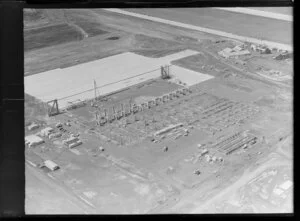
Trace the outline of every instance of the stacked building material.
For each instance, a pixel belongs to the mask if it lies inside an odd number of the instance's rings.
[[[63,143],[70,148],[73,148],[82,144],[82,141],[78,139],[80,138],[76,137],[70,136],[72,137],[67,138],[69,139],[63,140]]]
[[[251,53],[247,50],[240,50],[240,48],[236,48],[236,47],[232,49],[230,48],[226,48],[223,50],[218,52],[219,55],[225,58],[228,58],[233,56],[237,56],[250,54]]]
[[[178,123],[180,124],[171,125],[158,131],[154,133],[154,136],[158,136],[162,134],[166,133],[172,130],[183,126],[183,125],[182,123]]]
[[[62,134],[58,132],[56,133],[49,134],[49,137],[48,135],[49,139],[51,139],[61,137],[62,135]]]
[[[82,144],[82,141],[79,140],[75,142],[68,145],[68,146],[70,149],[80,145]]]

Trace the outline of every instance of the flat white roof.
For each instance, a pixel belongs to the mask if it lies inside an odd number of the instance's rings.
[[[86,63],[62,69],[57,69],[25,77],[24,83],[25,85],[25,92],[45,102],[55,99],[58,99],[59,105],[60,108],[68,106],[70,101],[90,99],[94,98],[94,81],[95,79],[98,87],[102,87],[97,89],[98,96],[110,93],[160,76],[160,67],[164,65],[170,64],[171,61],[200,53],[198,51],[186,50],[160,58],[150,58],[128,52]],[[185,75],[188,74],[189,70],[182,68],[177,68],[181,73],[184,69]],[[74,94],[78,95],[67,98],[60,99]],[[91,90],[89,92],[81,93],[88,90]],[[199,77],[202,74],[198,73]]]
[[[36,135],[29,135],[25,137],[25,141],[31,143],[37,142],[41,142],[44,140],[42,138]]]

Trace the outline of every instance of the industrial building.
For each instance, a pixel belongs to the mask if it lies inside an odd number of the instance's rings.
[[[29,147],[33,147],[43,143],[46,142],[43,139],[36,135],[29,135],[25,137],[25,144],[29,146]]]

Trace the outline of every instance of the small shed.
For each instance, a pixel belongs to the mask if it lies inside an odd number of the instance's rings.
[[[36,129],[39,128],[39,125],[35,123],[32,123],[32,124],[28,126],[28,130],[30,130],[31,131]]]
[[[29,147],[33,147],[38,145],[44,143],[44,140],[40,137],[36,135],[29,135],[25,137],[25,145],[26,143]]]
[[[209,151],[206,149],[205,149],[201,151],[201,156],[208,154]]]
[[[57,164],[50,160],[46,160],[45,162],[44,160],[44,165],[52,171],[54,171],[60,168],[59,167]]]
[[[41,135],[44,136],[49,136],[49,134],[51,134],[54,130],[54,129],[50,127],[47,127],[41,130]]]

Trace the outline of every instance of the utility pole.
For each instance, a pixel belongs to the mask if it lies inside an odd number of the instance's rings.
[[[96,90],[97,88],[96,81],[94,79],[94,89],[95,99],[94,99],[96,102],[97,94]]]

